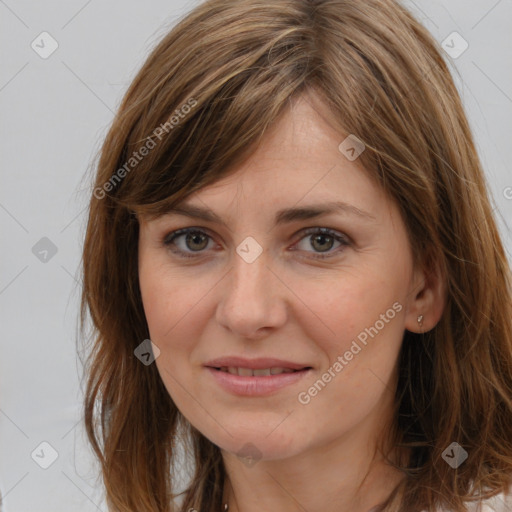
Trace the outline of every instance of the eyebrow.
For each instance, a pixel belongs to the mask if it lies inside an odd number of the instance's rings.
[[[276,212],[274,224],[276,226],[296,221],[307,220],[334,213],[341,214],[346,214],[358,217],[365,220],[377,220],[374,216],[367,212],[347,203],[346,202],[329,202],[321,204],[313,204],[302,207],[295,207],[282,209]],[[182,203],[170,209],[167,213],[169,215],[177,214],[226,226],[226,223],[214,212],[207,208]]]

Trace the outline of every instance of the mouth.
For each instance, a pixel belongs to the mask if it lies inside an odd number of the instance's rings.
[[[272,367],[256,369],[252,368],[227,366],[221,367],[209,367],[215,370],[233,375],[244,377],[257,377],[277,375],[300,372],[311,369],[311,367],[306,367],[299,369],[295,369],[283,367]]]
[[[206,363],[205,368],[213,378],[214,382],[224,391],[235,395],[249,397],[258,397],[272,395],[288,387],[295,385],[309,374],[313,370],[312,366],[305,365],[277,359],[263,358],[250,360],[236,357],[228,357]]]

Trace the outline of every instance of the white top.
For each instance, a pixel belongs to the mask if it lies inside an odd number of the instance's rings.
[[[512,494],[505,495],[504,493],[500,493],[492,498],[478,502],[472,503],[468,508],[468,512],[512,512]]]
[[[512,512],[512,493],[504,494],[506,493],[501,493],[491,498],[482,500],[483,501],[468,502],[465,509],[469,512]],[[451,512],[446,509],[442,509],[437,512]]]
[[[467,503],[466,508],[467,512],[512,512],[512,491],[509,494],[501,493],[491,498],[478,502],[478,501]],[[453,512],[447,509],[437,509],[437,512]],[[376,507],[367,512],[373,512],[378,509]],[[425,510],[422,512],[429,512]]]

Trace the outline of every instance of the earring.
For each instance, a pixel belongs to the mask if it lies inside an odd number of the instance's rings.
[[[420,327],[423,327],[423,320],[424,316],[423,315],[419,315],[417,318],[417,322],[419,323]]]

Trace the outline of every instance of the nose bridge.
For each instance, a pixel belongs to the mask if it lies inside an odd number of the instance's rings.
[[[240,308],[245,300],[251,300],[251,309],[255,312],[263,307],[267,303],[270,296],[271,288],[269,284],[266,253],[263,253],[254,258],[247,259],[239,254],[240,246],[233,258],[233,267],[231,273],[226,299],[234,301],[234,305]]]
[[[267,266],[267,252],[263,251],[256,255],[255,246],[249,242],[247,247],[243,243],[238,246],[233,258],[233,264],[231,270],[226,278],[217,312],[217,320],[226,327],[244,337],[249,337],[264,327],[274,327],[284,320],[284,309],[279,305],[275,287],[275,281],[270,270]]]
[[[252,294],[257,293],[261,293],[261,287],[265,278],[269,271],[267,267],[269,253],[253,236],[247,236],[236,248],[233,258],[232,284],[234,293],[248,293]],[[265,244],[264,243],[259,236],[261,244]]]
[[[232,275],[233,285],[237,292],[245,290],[248,293],[261,292],[264,277],[269,272],[267,266],[267,254],[261,254],[253,259],[245,259],[245,257],[239,253],[240,247],[238,247],[236,256],[234,258]]]

